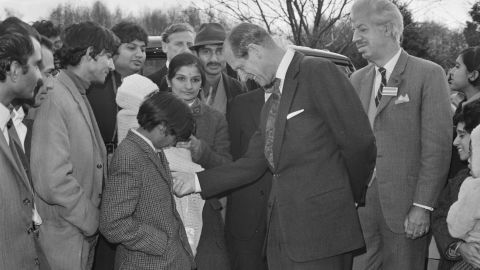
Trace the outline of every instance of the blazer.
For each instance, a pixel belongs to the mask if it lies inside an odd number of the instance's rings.
[[[378,106],[373,125],[377,148],[376,169],[376,179],[378,186],[380,202],[385,220],[390,229],[396,233],[403,233],[405,218],[414,202],[429,207],[434,207],[438,196],[447,178],[451,154],[452,126],[448,87],[444,70],[438,65],[426,60],[411,56],[403,50],[386,86],[399,88],[397,97],[389,96],[383,96]],[[356,89],[365,110],[368,111],[372,92],[375,73],[374,64],[370,64],[352,74],[351,80]],[[408,102],[398,103],[399,96],[408,97]]]
[[[70,77],[63,70],[57,78],[52,89],[48,94],[47,98],[37,112],[33,127],[33,131],[31,147],[31,168],[34,187],[40,199],[36,201],[38,211],[43,220],[40,230],[40,243],[50,264],[53,269],[83,269],[90,259],[90,251],[95,245],[99,219],[99,208],[102,190],[102,184],[105,173],[106,155],[105,147],[95,120],[90,117],[86,102]]]
[[[246,186],[234,190],[228,195],[226,217],[226,234],[236,239],[247,240],[253,237],[260,227],[266,226],[266,217],[268,196],[270,192],[272,174],[268,169],[263,176],[257,181]],[[238,96],[232,102],[229,120],[229,130],[231,145],[230,149],[234,160],[238,159],[246,152],[251,137],[258,128],[259,124],[261,111],[264,104],[265,91],[260,88]]]
[[[253,182],[270,169],[273,175],[269,206],[276,205],[278,213],[279,227],[282,232],[287,252],[292,260],[300,262],[324,258],[345,253],[365,246],[353,198],[359,198],[374,167],[375,153],[374,138],[367,119],[360,102],[348,80],[331,61],[306,56],[296,52],[286,74],[275,126],[276,135],[273,142],[274,168],[270,168],[264,154],[265,129],[266,119],[271,105],[269,101],[264,106],[260,122],[260,129],[252,136],[247,153],[241,158],[231,164],[198,173],[203,196],[208,197],[217,193]],[[304,111],[287,120],[287,114],[300,110]]]
[[[15,142],[10,134],[10,143],[12,148],[8,145],[2,132],[0,135],[0,171],[2,183],[0,186],[0,196],[1,200],[0,213],[0,269],[39,269],[39,261],[35,245],[34,234],[31,230],[32,225],[33,195],[33,190],[18,153],[15,149]]]
[[[105,184],[101,213],[100,231],[110,242],[119,244],[115,260],[115,269],[122,269],[183,270],[195,268],[193,257],[182,221],[176,210],[172,191],[173,185],[172,177],[166,159],[162,160],[147,143],[147,142],[130,130],[126,137],[119,145],[112,158],[108,179]]]
[[[206,169],[216,167],[231,162],[231,156],[229,152],[230,144],[228,134],[228,127],[224,115],[208,106],[199,100],[197,100],[192,107],[193,114],[196,125],[196,137],[201,140],[201,150],[202,154],[197,163]],[[222,206],[217,198],[210,198],[205,203],[202,214],[203,222],[202,230],[195,259],[197,264],[198,270],[207,270],[211,269],[224,270],[229,269],[229,263],[224,231],[224,222],[221,215]]]

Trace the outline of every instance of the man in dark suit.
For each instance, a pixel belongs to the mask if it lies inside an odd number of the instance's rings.
[[[201,25],[195,38],[195,42],[191,49],[195,51],[204,68],[206,77],[206,81],[200,94],[202,101],[211,107],[224,114],[228,115],[230,104],[235,96],[246,91],[246,87],[237,80],[231,77],[224,71],[226,67],[226,61],[223,55],[222,49],[226,34],[223,26],[217,23],[206,23]]]
[[[129,131],[126,137],[119,146],[113,157],[108,180],[106,181],[101,209],[100,230],[109,241],[119,244],[115,261],[115,269],[160,269],[179,270],[196,269],[193,256],[182,221],[176,209],[172,191],[172,178],[168,164],[162,148],[174,145],[177,140],[188,140],[193,130],[194,122],[192,114],[189,107],[170,93],[164,92],[153,92],[140,106],[137,118],[140,127]]]
[[[366,254],[355,259],[355,269],[407,269],[411,270],[424,269],[427,246],[427,235],[430,225],[430,214],[447,177],[451,153],[452,131],[451,113],[447,82],[444,70],[437,64],[411,56],[401,49],[400,42],[403,29],[403,19],[398,7],[389,0],[357,0],[352,7],[351,17],[354,30],[353,41],[362,55],[370,64],[352,74],[351,80],[368,115],[376,140],[378,151],[375,174],[369,182],[365,206],[358,209],[366,244]]]
[[[234,190],[230,192],[227,198],[226,225],[226,235],[232,269],[235,270],[266,270],[267,266],[265,258],[262,252],[266,234],[267,221],[267,215],[266,217],[268,197],[270,192],[272,175],[268,169],[256,182]],[[243,154],[247,151],[249,142],[251,137],[258,128],[260,120],[261,111],[267,95],[263,89],[260,88],[238,96],[232,101],[229,119],[229,130],[231,146],[231,153],[234,160],[241,158]]]
[[[41,47],[37,37],[20,29],[20,31],[12,30],[7,23],[16,21],[23,23],[16,18],[7,18],[0,26],[0,60],[3,64],[0,68],[0,172],[2,183],[0,187],[0,203],[2,207],[0,211],[0,269],[39,269],[40,263],[35,239],[38,235],[37,226],[42,223],[38,215],[34,216],[34,190],[20,156],[19,141],[15,139],[16,133],[11,121],[9,106],[14,98],[31,99],[34,95],[34,90],[41,79],[39,68],[41,61]]]
[[[167,27],[161,36],[162,40],[162,51],[166,54],[167,58],[165,65],[159,70],[147,76],[150,79],[159,87],[160,91],[168,91],[168,85],[166,80],[166,76],[168,72],[169,61],[178,54],[185,52],[191,52],[189,48],[193,45],[195,35],[195,31],[189,24],[185,23],[176,23],[178,24],[173,24]]]
[[[179,195],[201,190],[202,196],[206,197],[253,182],[268,170],[272,171],[273,175],[267,218],[268,227],[266,249],[269,269],[350,269],[352,257],[351,251],[363,247],[364,243],[354,203],[360,201],[367,181],[373,170],[376,151],[372,132],[360,102],[348,80],[332,62],[316,58],[307,57],[292,50],[285,50],[278,46],[264,29],[250,23],[243,23],[232,29],[224,44],[224,54],[229,64],[244,78],[253,78],[261,85],[271,90],[272,94],[263,109],[258,131],[252,136],[247,153],[235,162],[196,174],[175,173],[174,189]]]

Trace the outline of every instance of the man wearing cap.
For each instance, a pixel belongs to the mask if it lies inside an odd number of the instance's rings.
[[[162,42],[162,51],[166,54],[167,58],[165,65],[159,70],[147,76],[150,79],[158,86],[160,91],[168,91],[168,85],[166,80],[166,76],[168,72],[168,66],[171,60],[178,54],[185,52],[191,52],[189,48],[192,46],[195,35],[195,32],[192,26],[186,23],[177,23],[169,26],[165,29],[161,36]]]
[[[203,65],[206,75],[206,82],[204,87],[200,93],[202,99],[206,104],[219,111],[225,114],[229,112],[229,105],[235,96],[246,91],[245,86],[237,80],[227,75],[225,71],[226,65],[226,61],[223,55],[223,43],[226,37],[226,32],[220,23],[206,23],[201,25],[197,33],[194,45],[190,48],[195,50]]]

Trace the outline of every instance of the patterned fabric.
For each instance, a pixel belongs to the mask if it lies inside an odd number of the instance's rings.
[[[386,78],[386,69],[382,67],[381,67],[377,70],[380,72],[381,76],[381,83],[377,92],[377,94],[375,98],[375,103],[378,108],[378,106],[380,101],[382,97],[382,95],[383,87],[386,86],[387,83]]]
[[[265,155],[270,165],[274,168],[273,153],[273,147],[275,122],[280,102],[281,95],[279,87],[281,80],[277,78],[274,81],[273,87],[265,91],[268,92],[267,93],[271,91],[271,100],[272,98],[270,110],[267,117],[266,127],[265,134],[265,150],[264,148]]]
[[[452,270],[479,270],[480,268],[477,268],[473,266],[467,262],[462,260],[463,261],[461,261],[457,263],[453,266]]]

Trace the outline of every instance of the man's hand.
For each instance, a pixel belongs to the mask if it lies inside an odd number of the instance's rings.
[[[190,138],[191,139],[187,142],[178,142],[176,146],[181,148],[185,148],[190,150],[192,156],[192,160],[195,162],[197,162],[200,158],[202,154],[202,146],[201,148],[202,141],[194,136],[195,135],[191,135]]]
[[[414,239],[418,238],[424,235],[429,231],[430,223],[430,211],[426,209],[416,206],[412,206],[409,212],[406,217],[404,224],[405,232],[407,238]]]
[[[172,172],[173,180],[173,188],[174,192],[177,197],[182,197],[191,193],[195,192],[195,177],[194,173],[174,172]]]
[[[462,257],[464,261],[465,261],[474,266],[477,268],[480,268],[480,243],[470,242],[472,243],[463,243],[458,247],[458,251]]]

